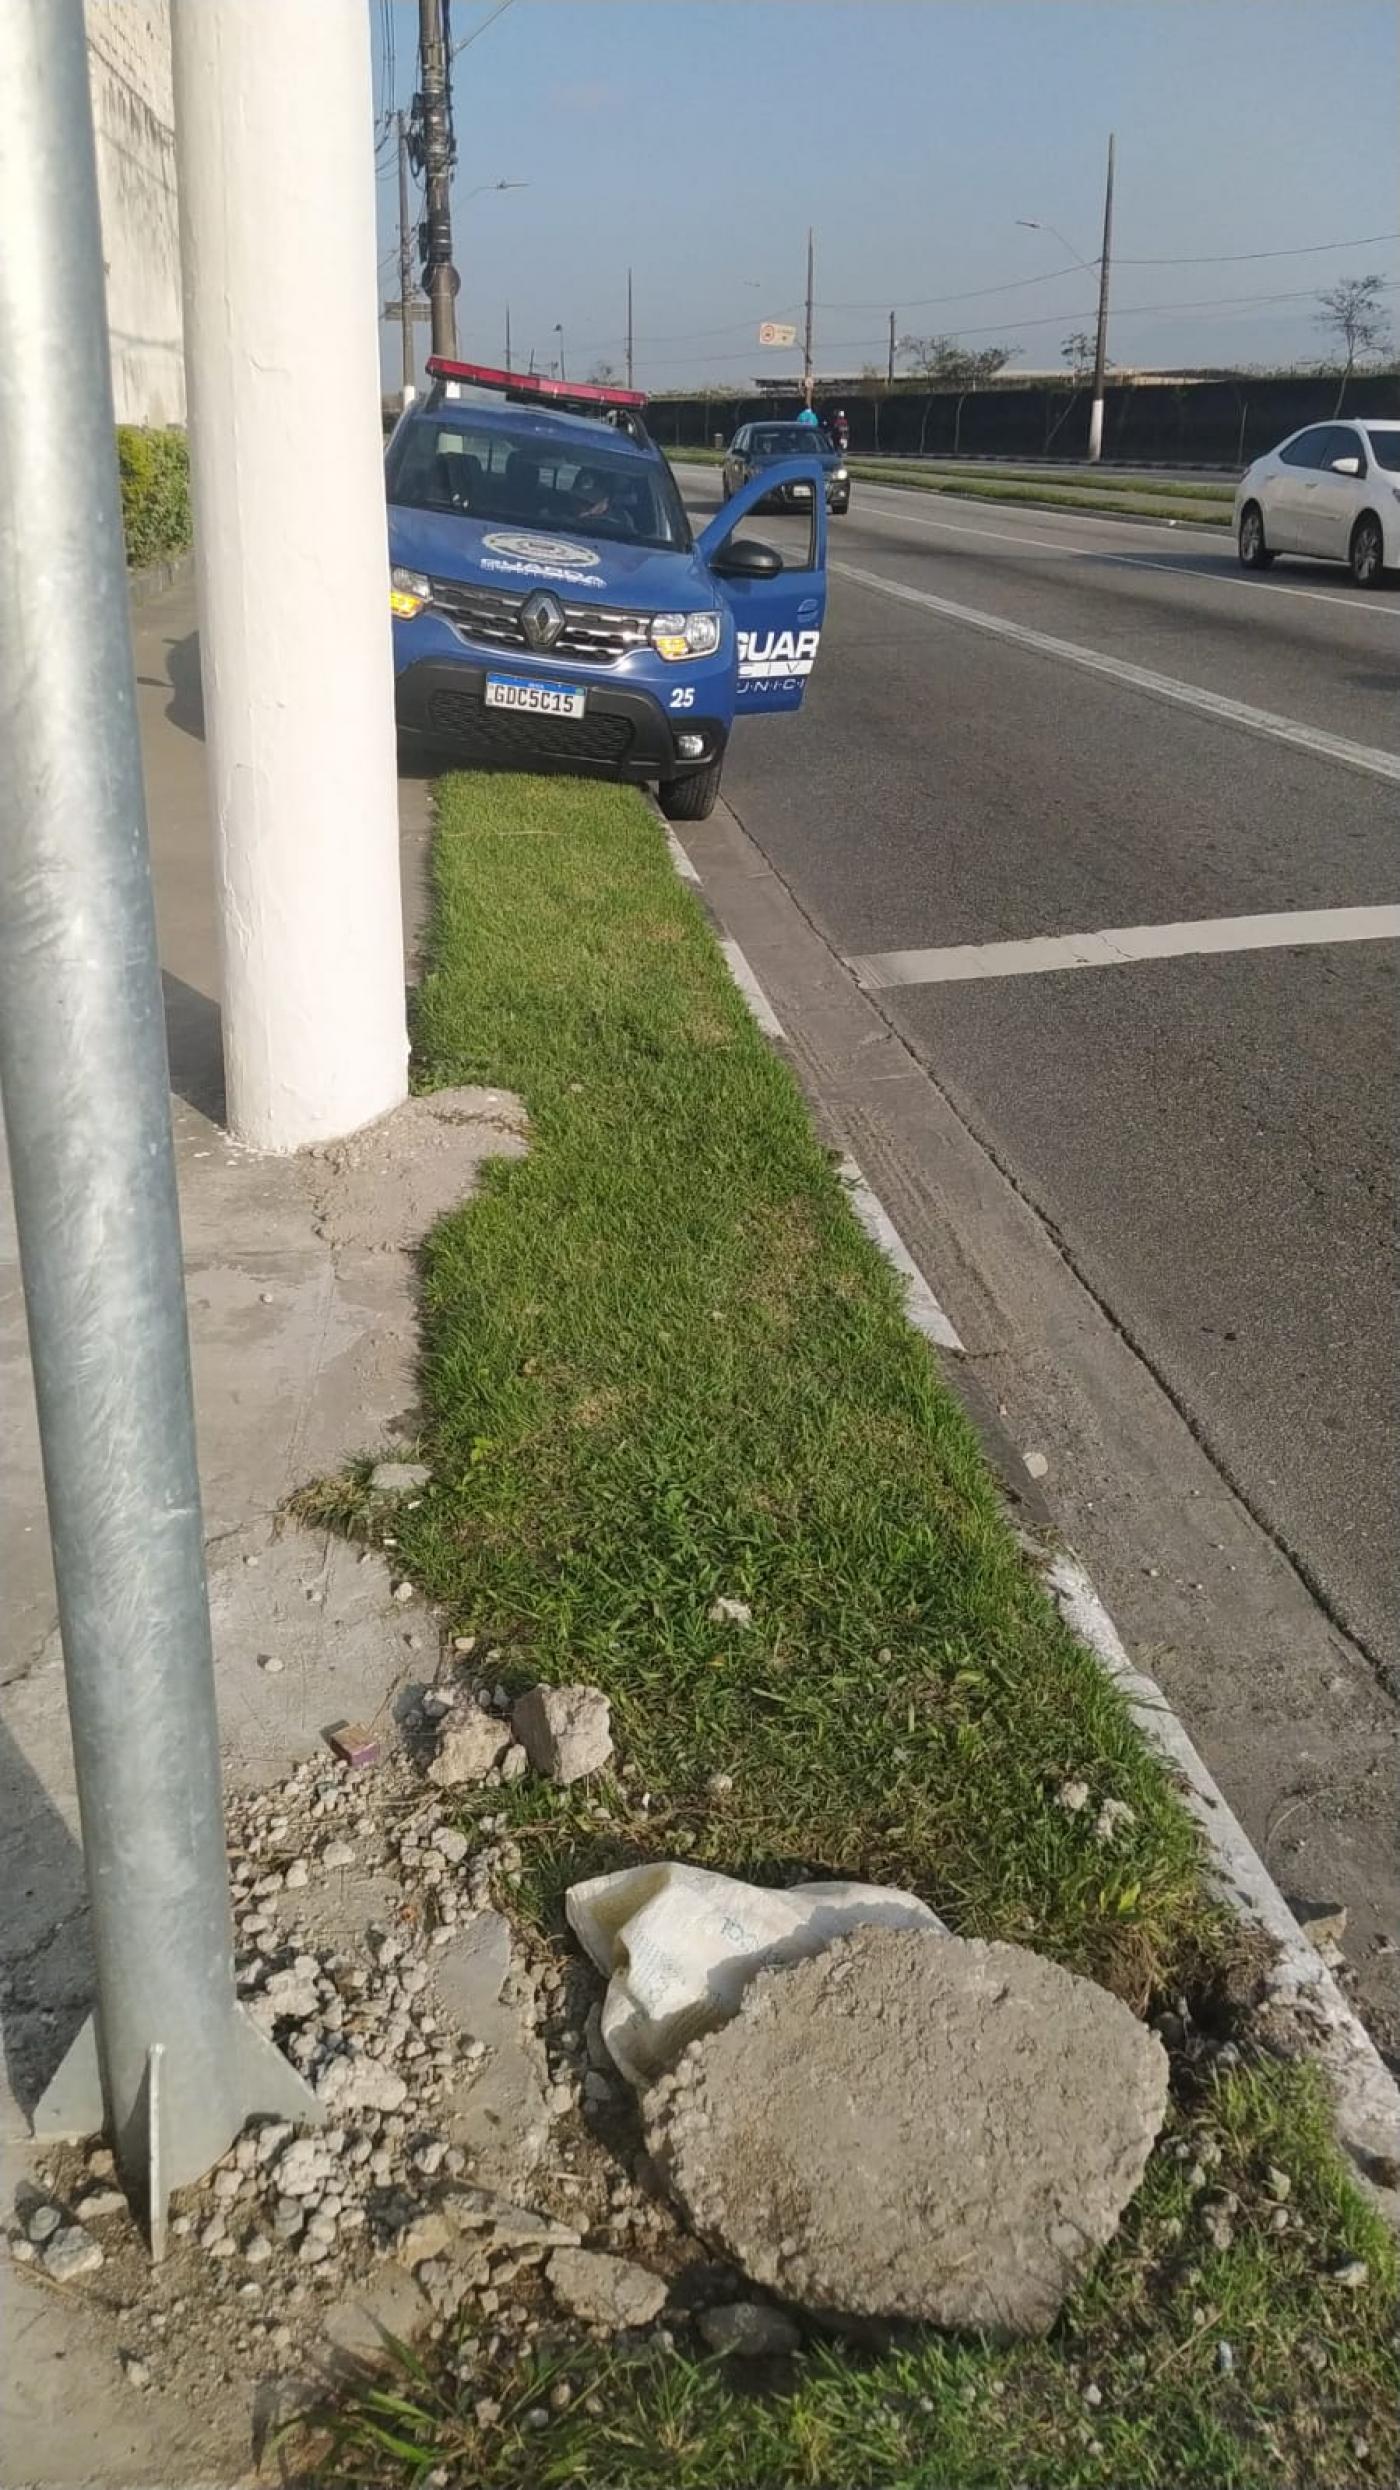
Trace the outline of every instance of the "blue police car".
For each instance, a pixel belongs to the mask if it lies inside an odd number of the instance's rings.
[[[695,538],[669,466],[644,427],[644,395],[432,358],[429,395],[403,412],[391,435],[386,461],[397,716],[402,737],[458,753],[465,762],[653,783],[670,818],[700,821],[713,810],[734,718],[800,707],[817,651],[826,598],[826,507],[818,461],[794,459],[791,478],[810,486],[807,546],[795,561],[735,530],[776,479],[771,467],[732,497]]]

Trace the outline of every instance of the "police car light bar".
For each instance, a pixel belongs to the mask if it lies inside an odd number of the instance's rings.
[[[464,382],[478,387],[498,389],[511,394],[544,398],[561,405],[598,406],[640,410],[648,404],[646,393],[554,378],[530,372],[521,374],[432,355],[427,360],[427,371],[434,380]]]

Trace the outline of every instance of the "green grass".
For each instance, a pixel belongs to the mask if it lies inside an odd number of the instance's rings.
[[[480,1081],[522,1092],[532,1146],[432,1235],[423,1262],[425,1452],[435,1481],[417,1509],[396,1515],[397,1561],[454,1619],[503,1647],[499,1675],[588,1679],[607,1688],[629,1780],[597,1794],[504,1792],[526,1860],[525,1906],[552,1921],[574,1875],[652,1850],[764,1878],[799,1865],[911,1886],[963,1932],[1014,1938],[1101,1979],[1139,2006],[1184,1986],[1202,1999],[1231,1969],[1231,1927],[1203,1897],[1190,1822],[1097,1667],[1062,1627],[1008,1533],[994,1484],[885,1263],[858,1227],[786,1069],[758,1035],[640,797],[558,781],[450,778],[440,789],[429,971],[417,1001],[414,1054],[424,1086]],[[1238,2245],[1223,2259],[1169,2225],[1190,2213],[1182,2167],[1159,2153],[1129,2225],[1052,2343],[999,2354],[930,2337],[880,2361],[813,2351],[783,2389],[755,2402],[683,2353],[606,2381],[593,2414],[583,2354],[575,2403],[541,2435],[506,2422],[482,2437],[428,2370],[415,2366],[343,2409],[328,2478],[408,2486],[442,2463],[459,2483],[874,2485],[1354,2482],[1351,2436],[1384,2434],[1385,2243],[1342,2181],[1311,2086],[1280,2069],[1231,2074],[1203,2107],[1245,2208]],[[1068,1775],[1131,1805],[1135,1820],[1110,1848],[1054,1801]],[[305,1511],[370,1531],[363,1467],[303,1499]],[[1270,2161],[1289,2168],[1306,2228],[1272,2238],[1258,2178]],[[1372,2263],[1374,2289],[1342,2300],[1318,2276],[1352,2252]],[[717,1592],[751,1603],[751,1631],[709,1624]],[[1324,2380],[1296,2355],[1300,2335],[1331,2346]],[[502,2383],[522,2412],[542,2391],[528,2376]],[[1235,2346],[1234,2376],[1213,2370],[1220,2335]],[[1250,2406],[1276,2417],[1277,2462]]]
[[[960,498],[1084,511],[1088,514],[1137,516],[1174,520],[1183,524],[1231,526],[1234,488],[1169,479],[1147,485],[1116,481],[1107,474],[1100,480],[1055,479],[1012,470],[976,468],[920,468],[911,463],[854,457],[848,462],[852,478]],[[667,453],[674,460],[718,465],[723,454],[712,450],[673,450]]]

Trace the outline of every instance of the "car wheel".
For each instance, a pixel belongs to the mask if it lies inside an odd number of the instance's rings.
[[[1240,564],[1247,569],[1264,570],[1271,566],[1276,556],[1266,544],[1263,515],[1258,503],[1248,503],[1240,517],[1238,533],[1238,553]]]
[[[700,821],[709,818],[718,799],[723,765],[720,759],[682,778],[661,782],[658,791],[660,806],[667,819],[679,821]]]
[[[1385,573],[1383,536],[1380,521],[1373,513],[1364,513],[1358,520],[1352,534],[1349,552],[1349,568],[1354,582],[1361,588],[1374,589],[1382,585]]]

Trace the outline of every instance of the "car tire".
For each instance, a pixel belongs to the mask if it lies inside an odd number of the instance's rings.
[[[683,821],[702,821],[710,816],[718,799],[723,765],[722,758],[684,777],[661,782],[657,792],[661,808],[668,820]]]
[[[1241,513],[1237,541],[1238,558],[1242,567],[1251,570],[1265,570],[1272,566],[1275,556],[1266,543],[1262,510],[1256,502],[1250,502]]]
[[[1358,519],[1352,533],[1348,557],[1348,565],[1354,584],[1363,589],[1378,589],[1385,582],[1384,539],[1380,521],[1374,513],[1366,512]]]

